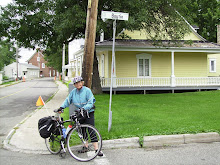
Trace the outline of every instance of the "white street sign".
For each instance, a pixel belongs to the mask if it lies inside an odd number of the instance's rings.
[[[106,11],[102,11],[101,16],[102,19],[105,23],[105,20],[109,19],[113,19],[114,20],[113,25],[113,37],[112,54],[112,59],[111,74],[111,78],[110,93],[109,110],[109,116],[108,129],[108,133],[111,129],[112,121],[112,112],[111,108],[112,100],[112,96],[113,80],[114,73],[115,57],[115,43],[116,27],[116,20],[128,20],[129,14],[127,13],[118,12]]]
[[[129,13],[116,12],[110,11],[102,11],[101,16],[102,19],[104,20],[108,19],[119,20],[128,20],[129,14]]]

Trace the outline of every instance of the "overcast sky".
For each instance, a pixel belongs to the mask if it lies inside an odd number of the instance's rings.
[[[19,54],[21,57],[19,60],[20,63],[24,63],[34,54],[36,50],[31,49],[19,48]],[[84,44],[84,39],[78,39],[80,40],[75,40],[70,43],[69,46],[69,52],[70,56],[75,52],[79,50],[80,49],[80,45]],[[12,2],[14,0],[0,0],[0,6],[4,6],[3,7]]]

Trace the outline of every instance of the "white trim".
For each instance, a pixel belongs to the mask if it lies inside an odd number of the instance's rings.
[[[104,70],[105,66],[105,57],[103,53],[101,56],[101,77],[104,77],[105,75],[105,68]]]
[[[115,87],[172,87],[171,84],[172,78],[170,77],[149,77],[141,78],[133,77],[125,78],[121,77],[119,78],[115,78]],[[203,86],[201,87],[208,86],[220,86],[220,77],[175,77],[174,80],[175,78],[176,87],[189,87],[196,86],[196,87]],[[110,87],[110,78],[101,78],[101,86],[104,87]]]
[[[151,77],[151,61],[152,55],[150,54],[142,53],[140,54],[136,54],[137,62],[137,77],[141,77],[139,78],[144,77]],[[139,61],[140,59],[144,59],[142,60],[148,59],[149,61],[149,76],[141,76],[139,74]],[[145,75],[145,73],[143,74]]]
[[[175,87],[175,83],[176,85],[175,80],[175,76],[174,72],[175,74],[174,60],[174,51],[172,51],[171,54],[171,86],[174,87]]]
[[[209,61],[209,72],[211,73],[215,73],[216,71],[216,58],[210,58]],[[215,62],[213,63],[214,65],[214,69],[212,71],[212,62]]]
[[[37,57],[37,61],[40,62],[40,57]]]
[[[45,68],[45,63],[42,63],[42,68]]]
[[[182,17],[180,18],[184,18],[183,19],[190,28],[191,31],[199,38],[203,41],[206,41],[206,39],[199,35],[197,32],[189,23],[176,9],[175,11],[176,13]]]
[[[211,53],[215,53],[219,54],[220,53],[220,49],[218,48],[208,48],[204,49],[200,48],[171,48],[173,47],[165,48],[154,48],[138,47],[125,47],[117,48],[116,46],[115,51],[137,51],[154,52],[173,52],[171,51],[180,52],[196,52]],[[108,46],[101,46],[103,47],[97,46],[96,50],[99,51],[111,51],[111,48]]]
[[[107,61],[107,73],[106,77],[109,78],[109,53],[108,50],[106,55]]]

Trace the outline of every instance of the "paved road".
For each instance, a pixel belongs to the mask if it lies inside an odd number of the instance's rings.
[[[23,82],[7,87],[0,88],[0,137],[1,141],[4,140],[4,139],[14,126],[19,123],[28,115],[37,108],[36,106],[36,102],[39,96],[41,95],[44,100],[46,101],[51,95],[57,91],[57,86],[54,82],[52,78],[41,78],[43,79],[28,80],[30,81]]]
[[[25,154],[17,152],[13,152],[5,150],[0,150],[0,159],[2,164],[13,165],[30,165],[28,164],[34,165],[51,164],[55,165],[68,164],[81,165],[79,164],[90,165],[150,165],[219,165],[220,159],[220,142],[214,143],[200,143],[194,144],[180,145],[171,147],[156,149],[145,149],[141,148],[135,149],[123,149],[105,150],[103,151],[105,155],[103,158],[97,158],[89,162],[79,162],[75,160],[68,154],[67,154],[66,158],[61,158],[57,155],[47,155],[29,154]]]

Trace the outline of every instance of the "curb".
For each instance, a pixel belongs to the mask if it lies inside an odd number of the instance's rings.
[[[139,137],[127,138],[122,139],[106,140],[103,141],[103,145],[102,148],[103,150],[108,149],[113,149],[132,148],[142,148],[150,147],[148,148],[157,147],[162,147],[167,146],[184,144],[197,143],[203,143],[220,142],[220,136],[218,133],[214,132],[210,132],[211,133],[186,134],[174,135],[164,135],[148,136],[144,136],[143,141],[143,146],[141,143]]]
[[[17,151],[21,152],[19,151],[26,153],[32,153],[30,152],[26,152],[26,150],[20,151],[23,149],[19,149],[12,145],[10,145],[10,140],[16,131],[20,126],[21,125],[30,117],[35,114],[38,110],[39,110],[41,109],[37,109],[32,112],[24,119],[18,124],[13,127],[13,128],[9,133],[3,142],[3,148],[6,149],[13,151]]]
[[[107,140],[103,140],[102,149],[103,150],[116,149],[137,148],[142,148],[164,147],[174,145],[186,144],[195,143],[203,143],[220,142],[220,136],[218,133],[214,132],[210,132],[211,133],[186,134],[174,135],[165,135],[149,136],[145,136],[143,142],[143,146],[141,146],[140,142],[139,137],[126,138],[122,139]],[[50,154],[49,151],[45,150],[36,150],[20,149],[8,143],[15,130],[15,129],[11,131],[7,137],[8,139],[4,140],[4,148],[9,150],[14,151],[25,153],[40,154]]]
[[[216,142],[220,142],[220,136],[218,133],[214,132],[211,132],[209,133],[188,134],[172,135],[162,135],[154,136],[144,137],[143,147],[160,147],[165,146],[182,144],[197,143],[205,143]]]
[[[131,138],[118,139],[110,140],[104,140],[102,144],[102,148],[103,150],[107,149],[111,149],[126,148],[139,148],[140,146],[139,141],[139,137],[135,137]]]
[[[46,154],[50,153],[46,150],[31,150],[23,149],[25,150],[21,149],[17,148],[17,147],[10,144],[10,141],[12,137],[16,132],[16,131],[20,126],[21,125],[29,118],[42,108],[44,107],[39,107],[41,108],[38,108],[32,112],[24,119],[18,124],[16,124],[6,137],[3,141],[3,148],[6,149],[13,151],[16,151],[26,153],[33,153]],[[55,92],[54,93],[52,96],[54,97],[57,93],[59,91],[59,87],[58,90]],[[58,86],[60,86],[57,83],[55,84]],[[48,102],[47,100],[46,103]]]

